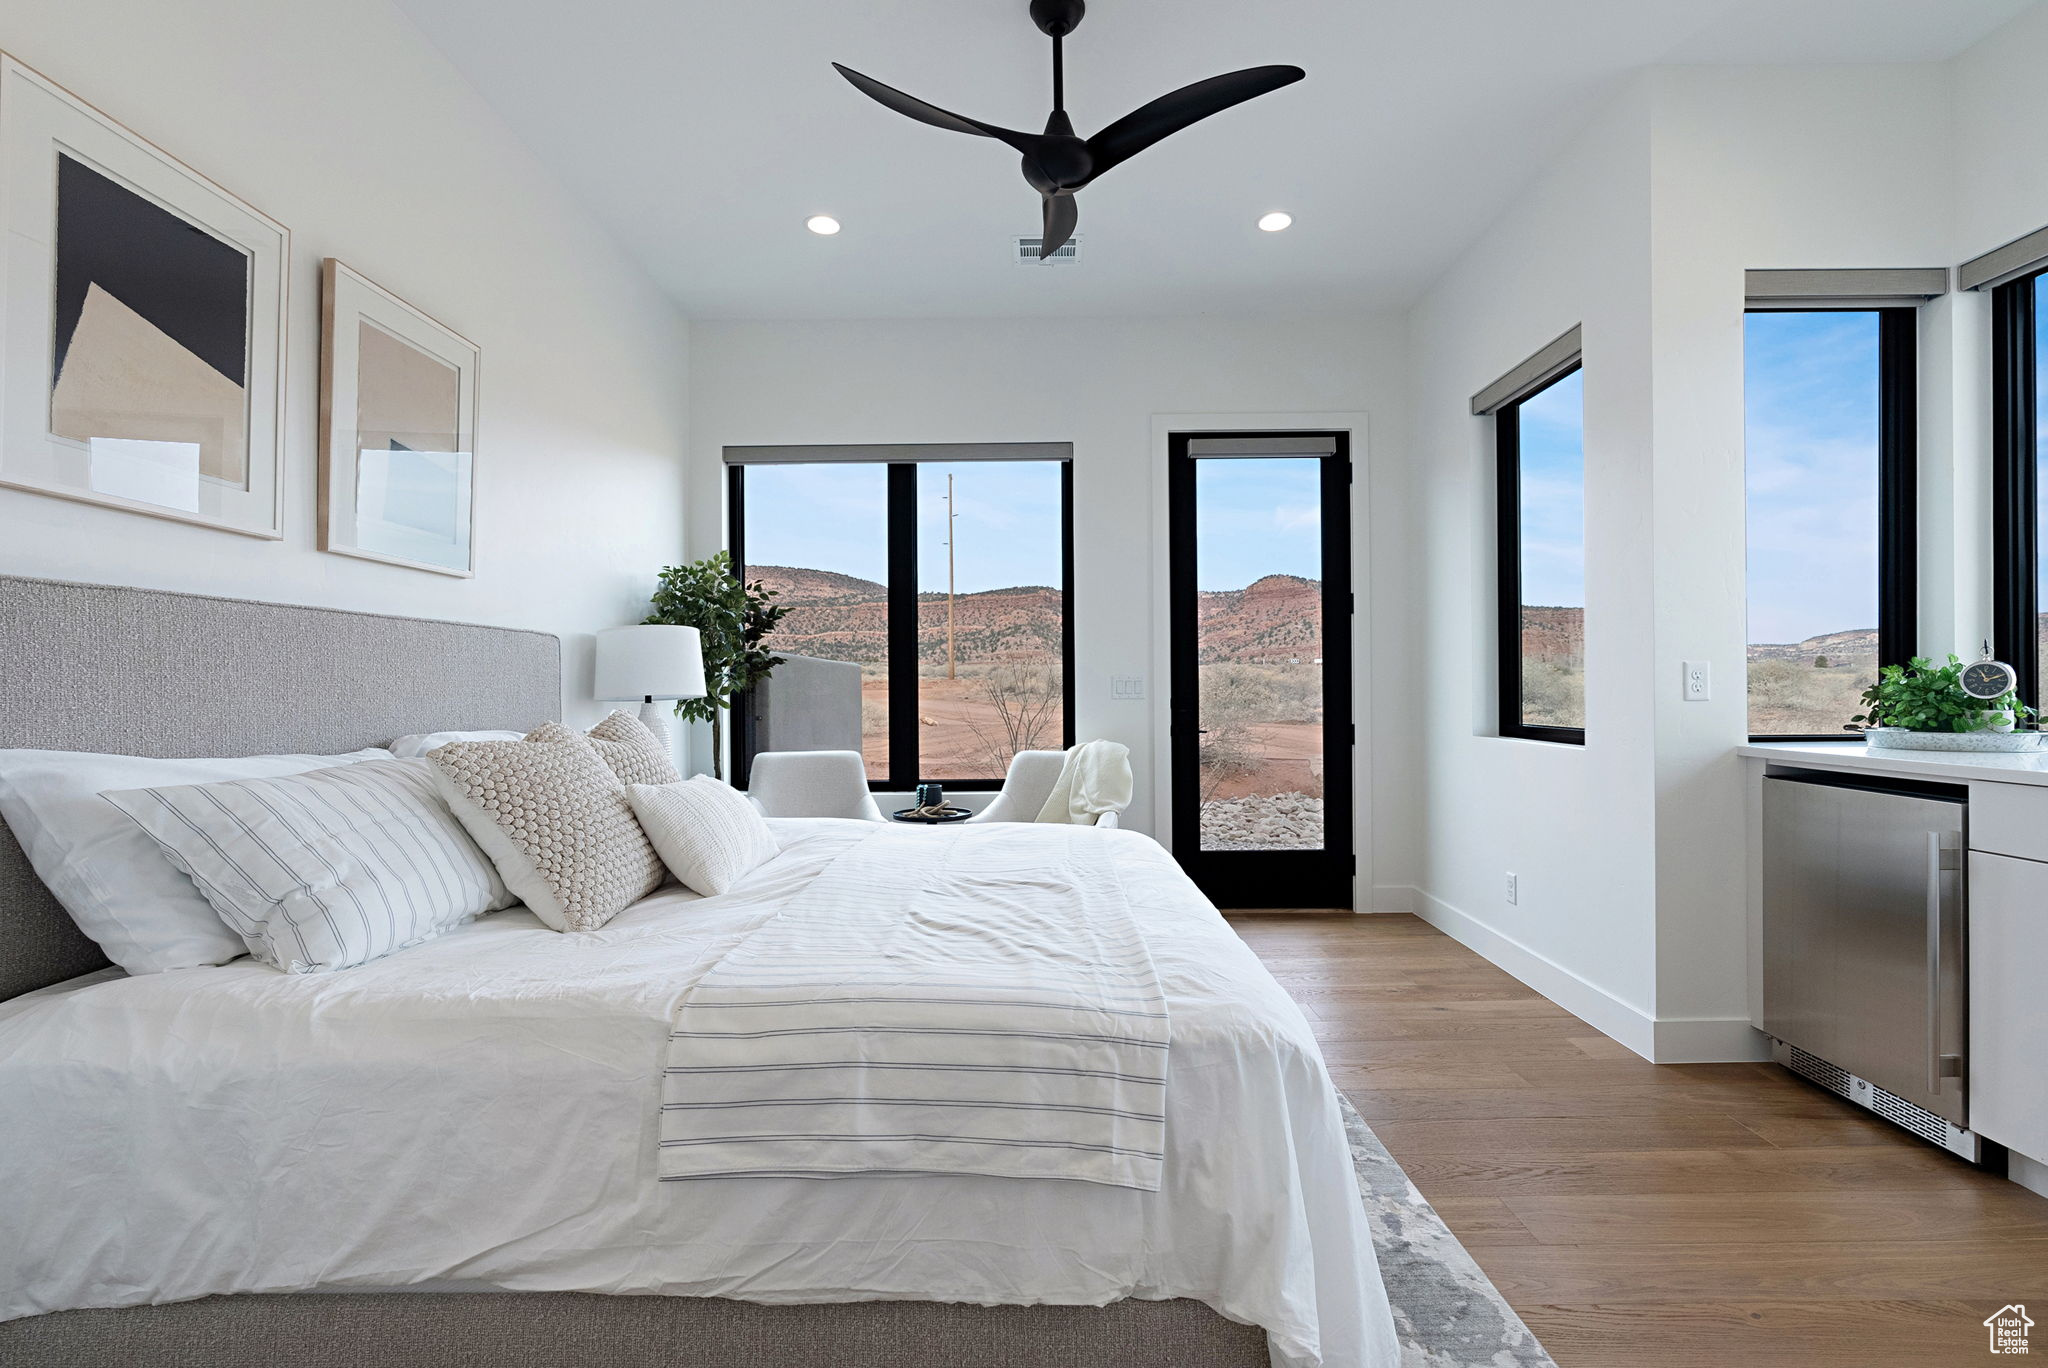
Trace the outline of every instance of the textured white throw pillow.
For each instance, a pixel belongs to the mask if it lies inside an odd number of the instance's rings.
[[[627,802],[624,787],[586,736],[550,722],[519,741],[457,743],[440,747],[427,756],[440,791],[459,820],[495,864],[505,883],[542,922],[559,931],[594,931],[661,883],[662,866]]]
[[[386,759],[286,776],[105,793],[102,797],[133,819],[194,882],[254,956],[289,973],[321,972],[358,965],[438,936],[461,923],[512,904],[512,894],[439,797],[428,761]]]
[[[699,775],[686,782],[663,785],[628,785],[627,795],[644,831],[666,866],[677,879],[698,893],[714,896],[727,892],[744,876],[779,853],[777,845],[763,817],[747,797],[720,780]]]
[[[42,881],[80,927],[123,971],[135,975],[226,963],[248,952],[243,940],[228,928],[189,877],[168,861],[146,833],[98,795],[106,791],[292,774],[390,757],[388,750],[371,748],[340,756],[282,755],[233,758],[164,759],[51,750],[0,750],[0,813]]]
[[[680,782],[682,777],[675,769],[666,745],[638,718],[622,710],[615,710],[585,734],[598,753],[622,784],[662,785]]]

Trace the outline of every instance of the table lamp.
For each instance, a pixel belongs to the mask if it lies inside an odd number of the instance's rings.
[[[639,719],[665,743],[670,739],[659,701],[704,697],[706,692],[699,631],[695,628],[671,625],[636,625],[603,630],[596,634],[594,697],[603,701],[640,701]]]

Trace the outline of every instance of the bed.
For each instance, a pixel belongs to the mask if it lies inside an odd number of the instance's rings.
[[[597,932],[563,937],[516,908],[389,958],[331,975],[284,976],[251,961],[128,979],[105,969],[8,843],[0,840],[1,1156],[10,1180],[0,1201],[0,1358],[34,1362],[543,1364],[565,1361],[732,1364],[1345,1365],[1391,1368],[1398,1358],[1331,1085],[1301,1013],[1157,846],[1139,834],[1103,830],[1174,1016],[1163,1189],[953,1176],[655,1182],[653,1085],[679,995],[851,845],[890,830],[823,820],[775,823],[779,855],[734,892],[705,900],[671,885]],[[0,743],[166,755],[351,749],[417,730],[524,726],[559,711],[559,643],[532,633],[0,577],[0,658],[34,663],[0,685]],[[83,678],[107,681],[105,693],[81,699]]]

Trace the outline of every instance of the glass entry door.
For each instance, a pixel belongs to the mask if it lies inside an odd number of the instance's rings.
[[[1173,845],[1177,859],[1220,907],[1351,907],[1353,872],[1348,433],[1175,434],[1169,446]]]

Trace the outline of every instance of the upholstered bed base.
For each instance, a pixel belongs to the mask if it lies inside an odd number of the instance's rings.
[[[878,1302],[817,1306],[766,1306],[724,1299],[558,1293],[233,1295],[158,1306],[58,1312],[0,1324],[0,1363],[56,1368],[363,1368],[879,1368],[1266,1368],[1269,1360],[1263,1331],[1231,1322],[1193,1300],[1123,1301],[1104,1307],[981,1307],[919,1302]]]

